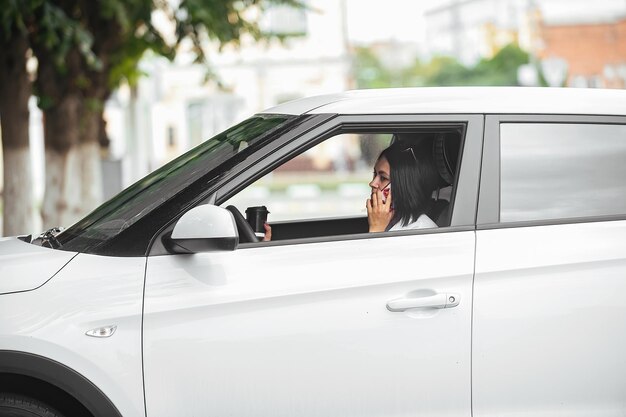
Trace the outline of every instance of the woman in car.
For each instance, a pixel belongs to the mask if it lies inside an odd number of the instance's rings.
[[[371,198],[366,200],[366,205],[368,216],[369,232],[377,232],[438,227],[427,215],[426,211],[430,208],[432,192],[438,188],[439,175],[432,159],[432,152],[423,145],[415,145],[411,146],[401,142],[396,142],[381,152],[374,167],[373,179],[369,184],[372,190]]]
[[[437,227],[436,223],[425,214],[430,206],[432,193],[438,188],[439,175],[432,160],[432,153],[428,146],[420,145],[409,146],[401,142],[396,142],[381,152],[374,166],[373,178],[369,185],[372,191],[371,197],[366,200],[369,228],[369,232],[393,231]],[[272,237],[271,227],[266,223],[264,241],[270,241]],[[393,181],[393,197],[390,189]]]

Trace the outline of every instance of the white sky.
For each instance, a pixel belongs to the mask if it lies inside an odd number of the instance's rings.
[[[425,32],[423,14],[425,9],[430,9],[449,2],[451,0],[345,0],[347,9],[347,19],[348,35],[353,42],[369,42],[379,40],[391,40],[421,42],[425,37]]]
[[[347,16],[348,35],[353,42],[368,42],[393,39],[403,41],[423,42],[425,37],[423,14],[425,10],[432,9],[455,1],[459,2],[463,0],[345,0],[347,9]],[[545,19],[552,21],[590,19],[594,21],[626,14],[626,0],[532,0],[541,7]],[[335,2],[339,0],[323,0]]]

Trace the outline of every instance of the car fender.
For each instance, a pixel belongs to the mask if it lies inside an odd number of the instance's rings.
[[[0,243],[0,295],[18,292],[31,291],[42,286],[46,283],[75,257],[78,253],[65,251],[55,250],[27,243],[17,238],[1,238]]]
[[[102,416],[121,417],[120,412],[105,394],[90,381],[82,375],[66,366],[54,360],[30,353],[4,350],[0,350],[0,373],[7,373],[31,377],[48,383],[65,391],[81,403],[96,417]]]
[[[47,359],[70,369],[85,378],[108,398],[124,417],[137,417],[145,415],[141,353],[141,333],[143,288],[145,265],[145,258],[114,258],[79,254],[48,283],[33,291],[15,293],[0,296],[0,349]],[[29,376],[27,372],[33,372],[33,367],[16,368],[10,360],[3,359],[4,373],[9,366],[15,372]],[[44,377],[50,378],[68,373],[50,369]],[[71,383],[67,388],[73,393],[77,390]],[[112,329],[111,333],[99,334],[103,329]],[[75,378],[68,379],[80,385]],[[26,360],[19,363],[30,363]]]

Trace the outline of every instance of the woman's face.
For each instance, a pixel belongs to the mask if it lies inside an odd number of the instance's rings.
[[[369,185],[372,189],[373,194],[377,190],[381,190],[385,188],[389,184],[391,180],[390,175],[390,167],[389,163],[386,158],[382,155],[377,161],[374,167],[373,178]]]

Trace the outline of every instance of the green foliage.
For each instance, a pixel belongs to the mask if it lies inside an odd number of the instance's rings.
[[[95,112],[98,111],[102,111],[104,108],[104,104],[99,100],[91,98],[92,99],[88,99],[85,101],[85,105],[89,111]]]
[[[217,41],[220,49],[226,45],[233,45],[238,46],[243,36],[248,35],[257,40],[264,38],[273,37],[283,38],[285,36],[277,36],[267,33],[263,33],[260,29],[257,22],[253,20],[247,20],[246,16],[251,8],[258,8],[261,12],[271,5],[287,5],[300,8],[305,7],[304,1],[295,0],[182,0],[177,9],[171,12],[176,24],[176,33],[177,47],[184,40],[189,39],[192,43],[192,48],[198,63],[208,63],[203,46],[205,40]]]
[[[394,87],[394,75],[389,69],[385,68],[374,53],[369,48],[356,48],[354,66],[354,73],[357,85],[361,88],[373,88]]]
[[[115,21],[121,27],[122,31],[127,32],[132,29],[133,23],[131,18],[128,14],[129,11],[135,11],[137,8],[137,1],[109,0],[99,0],[100,6],[99,12],[104,20]],[[144,4],[148,2],[140,2],[139,5]],[[145,18],[150,16],[142,16]]]
[[[30,35],[31,40],[52,54],[57,71],[61,74],[68,74],[66,57],[73,48],[78,49],[84,58],[86,71],[105,71],[108,89],[113,89],[124,81],[134,85],[142,74],[138,68],[139,61],[147,51],[172,59],[181,43],[187,39],[191,41],[198,62],[208,63],[203,46],[206,40],[217,41],[221,48],[228,44],[238,45],[244,34],[258,40],[271,35],[261,32],[256,21],[246,18],[250,9],[254,7],[262,11],[267,7],[275,4],[305,7],[303,1],[297,0],[182,0],[179,4],[166,0],[4,0],[0,12],[0,41],[10,38],[13,30],[17,29]],[[152,24],[152,14],[157,10],[170,20],[175,28],[175,38],[168,41]]]
[[[55,102],[53,98],[47,95],[43,94],[37,94],[37,104],[40,109],[44,111],[49,109],[53,107]]]
[[[515,44],[509,44],[503,48],[492,58],[488,60],[481,60],[473,69],[470,79],[471,85],[497,85],[501,86],[514,85],[518,85],[517,78],[517,70],[520,66],[529,62],[529,55]]]
[[[92,49],[93,37],[81,24],[67,14],[56,2],[49,0],[5,0],[0,8],[0,43],[9,44],[14,32],[29,35],[31,40],[40,44],[48,50],[54,52],[54,62],[60,72],[66,71],[65,58],[69,50],[73,47],[77,47],[89,65],[97,68],[100,64]]]
[[[131,2],[114,0],[107,0],[104,4],[114,12],[103,13],[103,16],[112,16],[116,25],[120,30],[116,35],[118,42],[118,47],[111,50],[109,55],[110,67],[108,75],[108,87],[112,90],[124,82],[134,86],[143,74],[138,67],[140,61],[146,52],[150,51],[158,55],[173,59],[175,55],[175,47],[168,44],[152,23],[151,16],[155,4],[147,0],[135,0]],[[125,14],[118,10],[125,7]]]
[[[475,86],[505,86],[518,85],[517,78],[517,70],[519,66],[529,62],[529,55],[515,44],[508,44],[490,59],[483,59],[471,68],[465,67],[454,58],[445,56],[438,56],[425,63],[418,61],[408,68],[390,69],[383,64],[372,51],[365,48],[356,49],[355,77],[359,88],[401,87],[422,86],[460,86],[464,85]]]
[[[108,88],[112,90],[124,82],[134,85],[143,74],[137,66],[146,52],[172,59],[183,41],[190,40],[197,62],[208,63],[204,45],[207,40],[217,41],[220,47],[230,44],[238,45],[243,35],[249,35],[254,39],[260,39],[268,36],[260,31],[257,22],[246,18],[251,8],[257,8],[262,11],[269,5],[277,4],[304,7],[300,0],[182,0],[179,4],[166,0],[100,0],[96,2],[92,0],[74,0],[80,13],[83,24],[94,37],[94,52],[103,61],[108,62]],[[174,39],[166,39],[152,23],[152,14],[155,10],[168,18],[175,28]],[[118,44],[110,50],[98,49],[99,43],[110,44],[112,38]],[[101,29],[96,28],[95,22]]]
[[[67,73],[66,57],[71,48],[77,48],[83,56],[89,66],[100,69],[101,63],[92,50],[93,36],[81,23],[70,16],[59,6],[49,0],[36,0],[37,7],[33,8],[32,15],[28,16],[31,41],[36,43],[52,53],[55,65],[60,73]]]
[[[26,17],[32,14],[36,1],[23,0],[5,0],[7,4],[3,4],[0,8],[0,39],[4,44],[10,39],[14,30],[17,30],[22,33],[26,33]]]
[[[461,64],[456,59],[449,57],[436,57],[429,62],[429,64],[422,67],[425,85],[434,86],[467,85],[472,76],[472,72]]]

